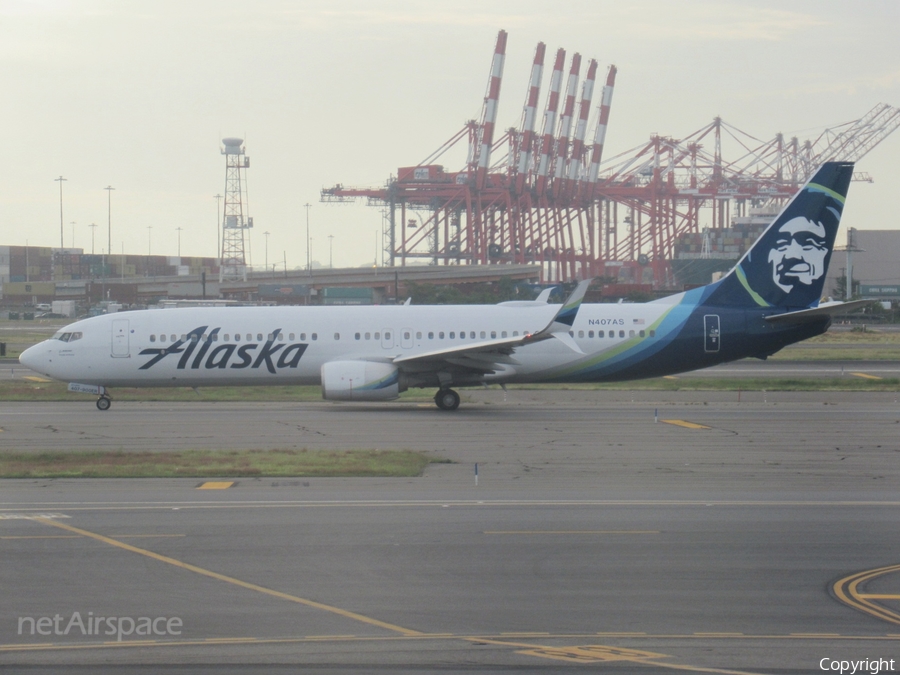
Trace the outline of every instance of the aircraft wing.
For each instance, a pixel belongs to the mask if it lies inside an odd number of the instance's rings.
[[[764,320],[774,323],[802,323],[828,316],[850,312],[872,303],[872,300],[856,300],[858,301],[824,303],[814,308],[766,316]]]
[[[557,338],[576,352],[583,353],[568,332],[571,328],[588,287],[592,280],[581,281],[547,326],[538,332],[515,337],[476,341],[423,353],[399,356],[392,362],[409,371],[422,371],[439,370],[448,366],[460,368],[475,372],[492,373],[501,365],[517,365],[518,363],[512,356],[516,349],[525,345],[553,338]]]

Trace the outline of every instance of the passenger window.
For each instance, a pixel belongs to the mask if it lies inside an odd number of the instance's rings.
[[[301,341],[305,341],[306,339],[306,335],[305,333],[301,333],[300,335],[300,339]]]
[[[355,340],[359,341],[361,338],[361,334],[357,332],[354,336]]]
[[[230,335],[228,334],[224,334],[224,338],[223,336],[224,341],[228,342],[230,338]]]
[[[507,332],[508,331],[502,331],[501,336],[503,338],[504,338],[508,337]]]
[[[440,331],[438,334],[439,339],[443,340],[445,337],[444,332]]]
[[[405,331],[403,335],[403,339],[405,340],[409,340],[411,338],[411,334],[409,331]]]
[[[584,332],[583,330],[579,330],[578,335],[579,338],[584,338]]]
[[[474,331],[470,331],[470,339],[475,339],[476,334],[475,333]]]
[[[605,335],[604,331],[600,330],[597,333],[597,337],[599,338],[603,338]]]
[[[422,339],[422,334],[421,332],[417,332],[416,335],[416,339]]]
[[[517,337],[519,335],[518,331],[513,331],[512,335],[514,336],[512,337]]]
[[[455,339],[455,332],[451,331],[449,334],[449,339]]]
[[[368,332],[366,332],[365,335],[365,340],[370,340],[371,338],[371,334]]]
[[[620,338],[624,338],[625,336],[625,332],[624,330],[620,330],[619,332],[619,336]]]
[[[279,341],[283,341],[285,340],[285,336],[283,333],[279,332],[277,336],[277,338]]]
[[[275,338],[274,337],[272,333],[268,333],[270,334],[267,334],[267,341],[271,341]]]
[[[428,334],[428,338],[429,340],[433,340],[434,338],[434,334],[433,332],[429,332]]]
[[[161,334],[160,337],[160,342],[166,342],[166,336],[165,334]]]
[[[655,330],[650,330],[649,333],[649,337],[654,338],[656,333]]]
[[[491,339],[496,339],[497,335],[496,331],[491,331]]]
[[[640,330],[639,332],[639,336],[642,338],[645,337],[645,330]]]
[[[375,332],[374,335],[374,339],[376,340],[380,340],[380,332]]]
[[[260,333],[258,333],[257,336],[257,341],[262,341],[263,337],[264,336]]]
[[[384,339],[387,340],[391,340],[391,334],[389,331],[385,331],[384,335]]]
[[[198,342],[199,338],[198,334],[194,333],[192,334],[191,335],[191,341],[195,343]]]
[[[629,337],[635,337],[635,332],[634,330],[630,330],[629,333]]]
[[[62,341],[67,342],[68,340],[69,334],[65,334],[61,337]],[[149,337],[151,343],[156,341],[156,336],[152,334]]]
[[[594,336],[594,331],[592,330],[591,329],[588,333],[588,337],[591,338],[595,337]]]
[[[340,333],[335,333],[334,335],[334,339],[335,341],[339,341],[340,339]]]
[[[235,334],[234,337],[234,341],[236,342],[240,342],[241,338],[240,334]],[[293,336],[290,338],[293,339]]]
[[[317,339],[317,333],[312,333],[311,335],[311,339],[314,341],[318,340]]]
[[[486,338],[486,334],[485,331],[481,331],[480,333],[480,337],[481,339],[485,339]]]
[[[295,335],[294,333],[290,333],[289,335],[289,339],[292,341],[296,340],[295,339]]]
[[[181,341],[185,341],[187,340],[187,336],[186,334],[182,334],[181,337]]]

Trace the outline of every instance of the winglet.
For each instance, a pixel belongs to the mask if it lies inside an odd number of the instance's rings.
[[[579,309],[588,288],[593,280],[592,278],[580,282],[572,292],[551,322],[544,330],[552,332],[567,331],[571,329],[573,325]]]
[[[556,287],[551,287],[543,289],[539,295],[534,301],[546,304],[549,302],[549,298],[552,293]]]
[[[580,282],[573,291],[553,318],[545,328],[531,336],[531,340],[542,340],[554,336],[575,352],[583,353],[569,333],[573,325],[579,309],[588,288],[594,279],[592,278]]]

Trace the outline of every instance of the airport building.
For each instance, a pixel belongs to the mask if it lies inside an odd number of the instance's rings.
[[[852,277],[854,281],[853,294],[868,298],[900,301],[900,230],[862,230],[851,228],[848,232],[848,240],[844,246],[838,246],[833,254],[826,284],[826,292],[836,299],[843,299],[848,265],[852,268]]]
[[[0,305],[6,308],[24,308],[64,301],[74,302],[83,311],[102,302],[127,306],[144,306],[179,300],[199,302],[226,299],[273,304],[308,305],[343,305],[382,304],[402,300],[410,284],[430,284],[455,286],[463,288],[509,280],[514,283],[537,282],[541,270],[532,265],[431,266],[335,268],[249,272],[246,279],[220,281],[218,261],[214,258],[120,255],[107,256],[84,254],[82,250],[44,247],[0,246]]]

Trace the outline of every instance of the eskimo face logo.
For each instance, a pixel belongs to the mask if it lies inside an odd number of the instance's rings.
[[[768,256],[768,261],[771,265],[773,282],[785,293],[789,293],[797,283],[809,286],[825,274],[828,250],[825,226],[803,217],[795,217],[787,222],[778,229],[776,241]]]
[[[264,344],[254,343],[219,343],[218,338],[221,328],[217,327],[206,334],[207,326],[201,326],[188,333],[183,340],[179,340],[164,348],[149,348],[141,350],[140,355],[153,355],[151,359],[141,366],[141,370],[149,369],[170,355],[180,355],[176,366],[178,370],[191,369],[241,369],[246,368],[257,369],[263,366],[272,374],[283,368],[297,368],[300,360],[309,344],[304,343],[283,344],[280,339],[281,329],[272,330]]]

